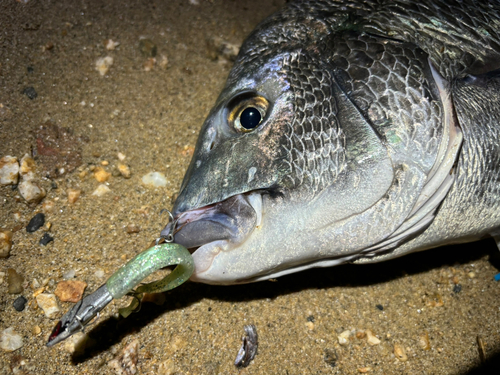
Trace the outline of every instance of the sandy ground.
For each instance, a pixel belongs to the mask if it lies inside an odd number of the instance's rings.
[[[493,241],[433,250],[377,265],[340,267],[299,273],[271,282],[229,287],[218,287],[189,283],[167,294],[164,305],[145,304],[140,312],[124,320],[115,315],[119,303],[110,305],[87,333],[90,337],[83,351],[75,352],[65,344],[50,348],[44,346],[56,321],[47,318],[33,299],[34,279],[46,287],[46,293],[52,292],[68,270],[76,270],[75,279],[88,283],[87,291],[94,291],[122,264],[147,246],[157,236],[165,221],[159,210],[170,207],[194,148],[200,126],[224,83],[231,65],[209,59],[205,39],[214,36],[238,45],[260,20],[280,7],[281,1],[202,1],[196,6],[187,0],[146,2],[120,1],[70,1],[62,2],[1,0],[0,5],[0,145],[0,154],[21,157],[36,147],[36,130],[47,121],[72,130],[81,139],[82,165],[71,173],[42,182],[53,208],[25,203],[11,187],[0,187],[0,228],[15,230],[10,258],[0,259],[0,273],[11,267],[25,278],[23,295],[29,300],[25,310],[18,313],[12,306],[18,295],[8,294],[6,277],[0,285],[0,332],[10,326],[23,337],[24,345],[14,353],[0,352],[0,374],[116,374],[107,363],[129,343],[139,340],[138,374],[355,374],[366,370],[370,374],[458,374],[487,373],[480,361],[478,337],[485,343],[486,356],[497,360],[500,349],[500,312],[499,285],[493,278],[500,262]],[[248,368],[238,370],[233,363],[241,343],[244,324],[256,324],[259,336],[258,355]],[[92,169],[107,160],[106,171],[114,172],[120,151],[133,174],[129,180],[114,173],[107,183],[111,191],[102,197],[91,196],[99,184],[93,177]],[[38,243],[46,228],[27,234],[24,226],[37,212],[44,212],[55,240],[44,247]],[[139,51],[140,38],[150,38],[157,47],[157,64],[149,73],[143,68],[148,59]],[[167,187],[154,189],[141,185],[140,177],[153,170],[167,175]],[[95,70],[96,59],[110,55],[115,61],[104,77]],[[84,193],[75,204],[67,203],[66,189],[81,189]],[[371,347],[364,335],[369,328],[382,342]],[[339,344],[338,335],[348,329],[354,333],[343,346]],[[394,346],[402,348],[408,359],[402,362],[394,356]],[[109,38],[121,44],[113,50],[107,50],[102,42]],[[132,223],[142,228],[138,234],[128,234],[124,228]],[[23,91],[31,85],[38,95],[32,100]],[[64,312],[73,304],[65,302],[60,304]],[[164,55],[168,60],[167,68],[160,66]],[[33,333],[36,325],[42,329],[40,334]]]

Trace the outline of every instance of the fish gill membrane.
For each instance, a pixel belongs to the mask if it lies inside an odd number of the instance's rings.
[[[174,240],[190,249],[196,266],[191,280],[213,284],[237,284],[269,279],[314,267],[327,267],[349,262],[364,263],[375,262],[449,243],[478,239],[499,226],[498,220],[483,227],[455,229],[453,239],[444,233],[453,222],[447,216],[457,210],[448,208],[430,237],[422,236],[435,220],[460,171],[463,134],[456,114],[451,81],[464,73],[436,55],[432,38],[419,28],[419,38],[410,38],[405,33],[385,35],[378,23],[370,24],[370,13],[362,13],[369,32],[365,34],[361,20],[353,30],[349,17],[343,17],[336,2],[324,2],[334,10],[329,13],[308,3],[291,2],[280,12],[263,21],[244,43],[226,84],[204,124],[174,207],[174,216],[180,221]],[[404,31],[412,26],[395,16],[393,23]],[[243,125],[245,109],[258,119]],[[451,19],[442,24],[451,30],[459,28]],[[450,205],[460,207],[455,194]],[[462,171],[462,179],[467,178],[469,171]],[[420,243],[412,240],[425,237]]]

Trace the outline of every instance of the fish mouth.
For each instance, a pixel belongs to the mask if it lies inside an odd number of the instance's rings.
[[[209,269],[217,255],[221,252],[231,251],[243,243],[261,223],[262,213],[262,196],[260,192],[248,192],[230,197],[220,202],[180,213],[174,213],[177,223],[174,235],[174,242],[184,246],[192,253],[195,267],[191,280],[200,281],[200,275]],[[161,235],[169,235],[171,228],[171,222],[162,230]]]

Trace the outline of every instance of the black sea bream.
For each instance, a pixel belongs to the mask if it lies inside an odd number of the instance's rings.
[[[192,280],[215,284],[231,284],[263,280],[314,267],[327,267],[347,262],[361,263],[376,262],[447,244],[476,240],[489,235],[496,237],[500,227],[500,1],[401,1],[340,1],[290,1],[282,10],[263,21],[244,42],[225,87],[205,122],[174,208],[174,215],[179,218],[175,240],[194,251],[195,271]]]

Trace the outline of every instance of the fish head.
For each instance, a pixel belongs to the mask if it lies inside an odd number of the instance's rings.
[[[234,284],[263,280],[313,267],[335,265],[382,252],[429,224],[433,214],[450,185],[447,179],[456,155],[457,142],[447,142],[451,138],[439,129],[434,158],[442,161],[424,165],[407,156],[413,152],[404,138],[408,132],[401,123],[376,128],[342,86],[335,68],[316,45],[308,47],[282,44],[259,49],[247,41],[229,76],[227,83],[203,125],[193,156],[174,206],[174,216],[178,219],[174,241],[188,247],[194,256],[195,270],[191,280],[213,284]],[[438,87],[432,82],[432,110],[443,111]],[[171,229],[169,224],[161,233],[167,234]],[[445,159],[446,168],[438,169]],[[448,152],[453,145],[455,154]]]

